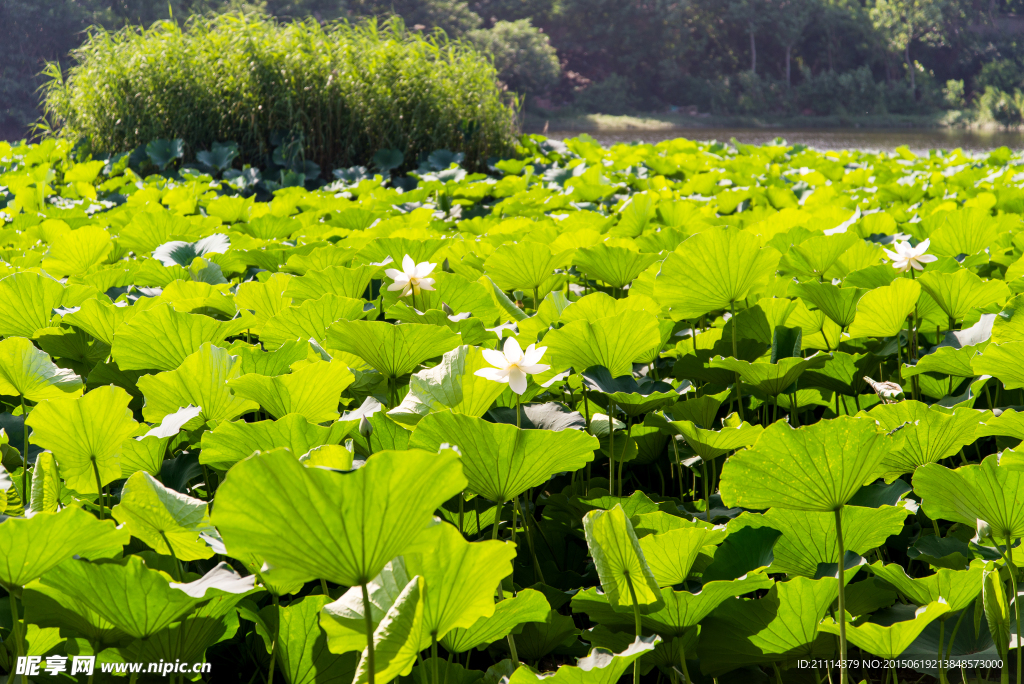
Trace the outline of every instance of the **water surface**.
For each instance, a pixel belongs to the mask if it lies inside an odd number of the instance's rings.
[[[642,142],[653,143],[680,137],[703,141],[716,140],[725,142],[735,138],[742,143],[759,145],[772,142],[776,137],[782,137],[790,144],[800,144],[821,150],[856,149],[875,152],[884,151],[890,152],[903,144],[916,153],[926,152],[930,149],[961,149],[972,152],[983,152],[1004,146],[1017,150],[1024,148],[1024,131],[984,131],[949,129],[876,129],[856,128],[834,129],[817,128],[799,129],[769,128],[751,129],[710,128],[684,128],[653,130],[592,131],[588,134],[606,146],[621,143]],[[570,138],[582,134],[578,132],[548,132],[548,137],[558,139]]]

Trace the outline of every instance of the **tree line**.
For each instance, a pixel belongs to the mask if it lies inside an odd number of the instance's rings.
[[[1024,85],[1024,0],[253,0],[0,0],[0,25],[5,35],[0,42],[0,137],[20,137],[38,116],[39,75],[48,60],[69,64],[68,53],[84,40],[90,27],[146,26],[161,20],[187,21],[190,15],[230,11],[262,11],[282,19],[355,20],[400,15],[408,27],[423,31],[443,30],[449,38],[470,41],[492,56],[508,89],[526,96],[525,106],[620,113],[688,106],[724,113],[915,113],[942,108],[963,109],[989,91],[1012,94]]]

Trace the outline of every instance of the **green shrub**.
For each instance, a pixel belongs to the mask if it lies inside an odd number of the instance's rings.
[[[575,103],[578,107],[587,112],[614,115],[623,115],[635,110],[634,99],[631,91],[629,78],[612,73],[608,78],[590,85],[576,96]]]
[[[1016,128],[1024,124],[1024,94],[1018,89],[1011,94],[989,85],[978,100],[978,114],[979,118],[993,121],[1006,128]]]
[[[190,20],[186,30],[166,21],[146,31],[95,32],[74,55],[77,62],[65,78],[56,77],[46,85],[45,108],[52,123],[67,137],[86,139],[95,151],[115,152],[134,149],[155,139],[184,139],[187,158],[219,141],[237,141],[241,163],[264,163],[279,140],[302,140],[304,157],[326,168],[367,164],[378,149],[395,148],[405,153],[406,166],[415,166],[420,155],[442,148],[464,152],[467,164],[475,168],[491,156],[508,153],[516,132],[516,114],[499,87],[491,61],[465,44],[406,32],[402,22],[318,25],[315,21],[280,24],[265,16],[232,14]]]
[[[804,79],[796,90],[800,109],[812,109],[816,114],[854,114],[858,115],[875,113],[881,109],[883,94],[881,88],[876,84],[868,67],[862,67],[853,71],[845,72],[825,71],[815,76],[808,71],[804,72]]]
[[[943,98],[945,105],[951,109],[962,109],[966,106],[965,85],[963,79],[957,80],[947,80],[943,92]]]
[[[544,93],[559,82],[560,70],[558,58],[546,35],[533,26],[528,18],[515,21],[499,21],[490,29],[479,29],[468,32],[467,38],[483,52],[492,57],[500,79],[513,91],[530,95]]]

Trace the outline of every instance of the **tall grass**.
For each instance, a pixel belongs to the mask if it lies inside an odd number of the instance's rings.
[[[276,137],[302,135],[306,157],[326,168],[367,164],[378,149],[393,148],[402,150],[409,166],[423,153],[442,148],[465,152],[468,165],[477,167],[490,156],[509,152],[516,130],[515,110],[497,84],[496,72],[489,60],[464,44],[407,32],[402,22],[320,25],[314,21],[281,24],[257,13],[191,18],[184,29],[172,22],[162,22],[145,31],[129,28],[114,33],[98,30],[73,54],[75,63],[65,75],[51,68],[43,102],[49,122],[65,136],[87,140],[94,151],[126,151],[159,138],[183,138],[190,156],[218,141],[237,141],[242,162],[264,164]]]

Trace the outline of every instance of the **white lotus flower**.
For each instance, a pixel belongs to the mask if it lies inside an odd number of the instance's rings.
[[[401,272],[397,269],[389,269],[385,271],[386,276],[394,281],[388,288],[389,292],[401,290],[401,297],[418,294],[422,291],[433,291],[434,279],[427,277],[437,265],[427,262],[416,264],[411,256],[407,254],[403,259]]]
[[[498,382],[508,382],[513,392],[521,396],[527,390],[527,375],[541,373],[548,370],[551,366],[538,363],[547,348],[543,347],[537,348],[532,344],[524,351],[514,337],[508,337],[504,344],[503,351],[483,349],[482,353],[486,361],[495,367],[477,370],[474,375]]]
[[[926,239],[913,248],[908,241],[894,243],[895,253],[889,250],[884,250],[887,256],[893,261],[892,266],[902,273],[912,268],[919,271],[923,270],[923,264],[937,261],[937,256],[926,254],[930,244],[930,239]]]

